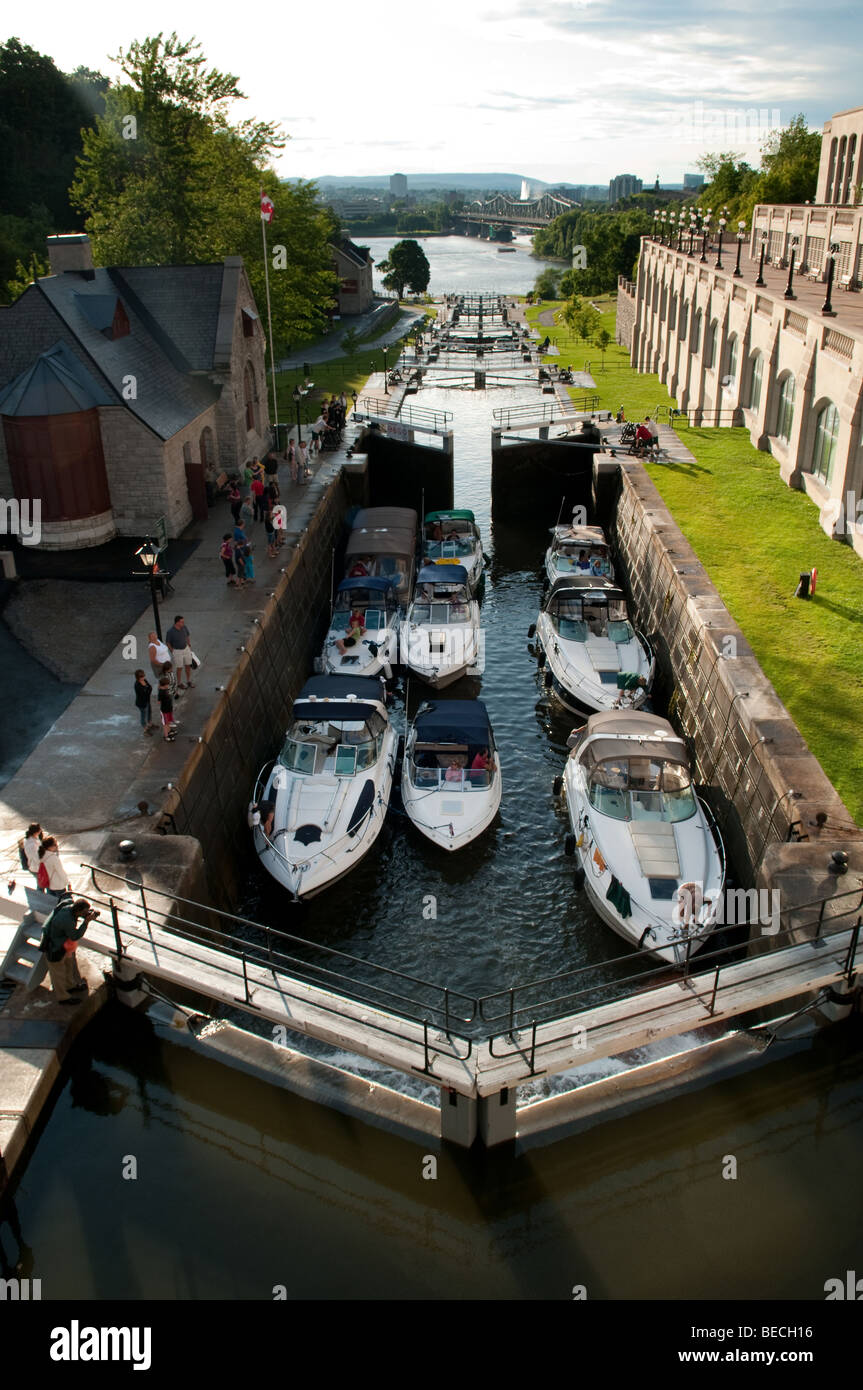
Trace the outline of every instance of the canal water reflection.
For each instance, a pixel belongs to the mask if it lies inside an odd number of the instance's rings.
[[[76,1045],[65,1083],[13,1197],[33,1276],[43,1280],[43,1299],[271,1299],[274,1286],[284,1284],[291,1299],[570,1299],[577,1283],[595,1299],[824,1299],[824,1281],[859,1267],[862,1202],[858,1178],[863,1150],[863,1055],[859,1020],[762,1069],[543,1148],[440,1153],[436,1180],[423,1180],[424,1149],[201,1058],[191,1044],[116,1005],[106,1010]],[[17,1257],[7,1209],[0,1208],[0,1241],[7,1263]],[[721,1176],[727,1154],[738,1159],[737,1181]],[[137,1158],[137,1181],[123,1181],[126,1155]]]

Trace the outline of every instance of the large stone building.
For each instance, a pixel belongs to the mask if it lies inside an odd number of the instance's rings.
[[[693,237],[682,227],[642,241],[637,285],[620,284],[619,337],[631,343],[631,361],[639,370],[656,372],[694,424],[745,425],[753,445],[774,455],[783,481],[806,492],[817,506],[825,532],[850,541],[863,555],[863,304],[857,292],[863,267],[863,211],[845,203],[854,159],[860,160],[863,108],[834,118],[825,128],[818,187],[834,196],[833,204],[755,207],[752,229],[725,227],[721,249],[717,227]]]
[[[98,544],[119,535],[141,536],[163,517],[170,537],[179,535],[194,517],[207,515],[205,479],[267,449],[270,437],[263,330],[241,257],[210,265],[94,268],[89,238],[77,234],[48,238],[51,273],[30,285],[13,305],[0,309],[0,495],[21,505],[38,499],[41,511],[41,544],[47,548],[74,548]]]

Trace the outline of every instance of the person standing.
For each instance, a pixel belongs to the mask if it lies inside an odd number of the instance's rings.
[[[82,1002],[75,996],[87,992],[87,983],[81,977],[76,958],[77,943],[84,935],[90,922],[99,917],[99,911],[91,907],[85,899],[74,900],[67,894],[45,920],[40,944],[46,959],[53,991],[59,1004],[72,1005]]]
[[[245,539],[239,540],[235,540],[233,548],[234,552],[234,563],[237,571],[238,587],[243,587],[246,582],[246,566],[245,551],[247,543]]]
[[[264,463],[265,482],[268,483],[277,478],[279,465],[277,457],[274,451],[270,450],[266,456]]]
[[[134,688],[134,695],[136,707],[138,708],[141,725],[144,733],[148,735],[152,733],[155,727],[152,717],[151,701],[152,697],[152,687],[146,676],[144,670],[139,669],[135,671]]]
[[[161,676],[165,662],[171,662],[171,652],[164,642],[159,638],[155,632],[150,632],[148,636],[148,654],[152,672],[157,682]]]
[[[179,721],[175,721],[173,699],[171,688],[170,679],[166,676],[159,681],[159,702],[164,741],[170,741],[174,738]]]
[[[238,520],[242,504],[242,495],[237,481],[233,480],[230,485],[228,497],[231,512],[235,522]]]
[[[170,650],[176,675],[178,695],[185,689],[193,689],[193,683],[191,679],[192,667],[190,635],[182,615],[177,615],[174,620],[174,624],[168,631],[166,635],[166,641]],[[183,678],[185,673],[185,686]]]
[[[253,496],[250,492],[244,500],[240,512],[239,525],[245,529],[251,525],[254,519],[254,505]]]
[[[260,471],[252,478],[251,488],[251,492],[253,499],[253,512],[255,521],[263,520],[263,495],[265,485],[261,476]]]
[[[69,890],[70,886],[68,874],[60,858],[56,837],[50,836],[43,839],[38,852],[40,862],[36,880],[41,890],[58,899]]]
[[[243,548],[243,555],[245,570],[245,578],[247,583],[255,583],[255,576],[254,561],[251,544],[247,542]]]
[[[39,823],[31,823],[28,827],[22,846],[29,870],[32,874],[38,878],[39,858],[39,849],[45,836]]]
[[[310,473],[309,462],[309,446],[304,439],[299,446],[298,482],[303,483],[307,482]]]
[[[230,533],[224,533],[220,550],[220,556],[224,566],[227,584],[234,587],[237,587],[236,569],[234,564],[232,539]]]

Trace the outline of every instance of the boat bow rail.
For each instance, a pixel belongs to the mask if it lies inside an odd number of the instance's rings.
[[[782,1001],[833,987],[847,993],[855,987],[863,894],[860,888],[797,906],[783,914],[764,951],[742,956],[740,943],[698,957],[698,972],[673,973],[644,950],[477,998],[172,894],[146,888],[142,882],[84,863],[91,874],[90,902],[108,912],[106,918],[89,925],[85,945],[133,969],[273,1020],[292,1030],[373,1059],[466,1096],[487,1096],[538,1076],[566,1071],[667,1038],[740,1017]],[[602,970],[605,980],[588,980]]]

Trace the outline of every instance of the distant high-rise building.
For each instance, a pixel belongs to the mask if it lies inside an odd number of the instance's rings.
[[[624,174],[615,177],[609,181],[609,203],[614,204],[621,199],[632,196],[642,191],[642,180],[631,174]]]
[[[406,176],[401,173],[396,173],[390,176],[389,185],[391,195],[396,198],[403,198],[407,196],[408,181]]]
[[[702,188],[705,183],[705,177],[703,174],[689,173],[684,173],[683,180],[683,190],[694,190]]]

